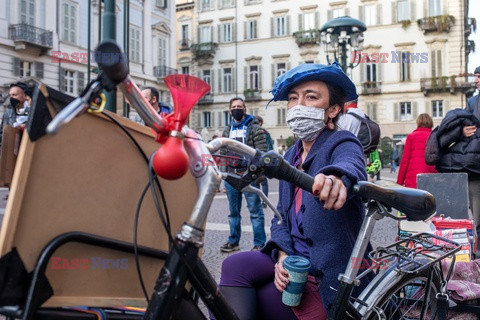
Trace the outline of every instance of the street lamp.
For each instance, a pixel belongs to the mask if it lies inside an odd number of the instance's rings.
[[[353,69],[356,65],[351,62],[347,65],[347,46],[353,51],[361,51],[364,39],[363,36],[363,32],[367,29],[365,25],[362,21],[347,16],[343,16],[327,21],[320,30],[320,38],[321,43],[324,47],[324,49],[328,63],[331,63],[329,54],[333,53],[334,60],[339,62],[344,72],[346,73],[348,67]]]

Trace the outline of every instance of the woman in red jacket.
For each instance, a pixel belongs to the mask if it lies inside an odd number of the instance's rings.
[[[403,185],[407,187],[416,188],[417,186],[416,175],[422,173],[435,173],[437,172],[434,166],[430,166],[425,163],[424,152],[425,154],[426,142],[428,137],[432,131],[433,121],[429,114],[423,113],[418,116],[416,121],[417,125],[417,129],[410,133],[407,137],[400,165],[399,173],[397,179],[397,184]]]

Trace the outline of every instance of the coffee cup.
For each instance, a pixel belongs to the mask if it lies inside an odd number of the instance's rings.
[[[310,267],[310,261],[304,257],[292,255],[283,260],[283,267],[288,271],[289,277],[288,275],[289,282],[286,287],[283,291],[282,296],[282,301],[285,305],[292,306],[298,306],[300,303],[307,279]]]

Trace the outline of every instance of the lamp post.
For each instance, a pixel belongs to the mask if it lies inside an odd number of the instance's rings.
[[[320,30],[320,41],[324,48],[324,49],[328,63],[331,63],[329,54],[333,54],[333,60],[339,62],[344,72],[346,73],[348,68],[353,68],[359,64],[353,64],[353,61],[347,64],[347,49],[354,51],[361,51],[364,39],[363,36],[363,32],[367,29],[365,25],[362,21],[347,16],[343,16],[332,19],[326,22]]]

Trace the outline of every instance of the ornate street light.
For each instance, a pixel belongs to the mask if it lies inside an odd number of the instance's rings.
[[[320,38],[321,43],[324,47],[324,49],[328,63],[331,63],[330,58],[330,54],[333,54],[333,60],[339,62],[344,72],[347,72],[347,68],[353,68],[359,64],[353,64],[353,61],[347,64],[347,49],[354,51],[361,51],[364,39],[363,36],[363,32],[367,29],[365,25],[362,21],[347,16],[343,16],[327,21],[320,30]]]

